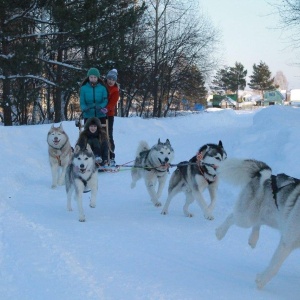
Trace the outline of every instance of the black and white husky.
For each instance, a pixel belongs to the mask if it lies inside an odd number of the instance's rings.
[[[226,234],[229,228],[234,224],[241,227],[252,229],[248,242],[253,249],[256,245],[259,237],[259,230],[262,225],[267,225],[277,229],[281,232],[281,236],[279,244],[268,266],[262,273],[257,275],[256,280],[257,288],[261,289],[276,275],[283,262],[294,249],[300,247],[300,180],[283,174],[273,175],[270,167],[263,162],[254,160],[247,160],[231,159],[224,162],[219,169],[220,178],[234,184],[242,187],[241,193],[237,200],[234,210],[221,225],[216,230],[216,235],[218,239],[222,239]]]
[[[210,220],[214,219],[212,212],[215,206],[216,198],[216,194],[218,183],[218,179],[216,175],[218,164],[227,157],[226,151],[224,150],[221,140],[218,144],[207,144],[201,147],[196,155],[194,156],[188,161],[181,162],[171,176],[168,189],[168,197],[161,214],[168,214],[168,208],[173,197],[180,192],[184,192],[186,197],[185,204],[183,208],[183,212],[188,218],[193,216],[188,210],[189,205],[196,199],[197,203],[199,204],[203,211],[205,218]],[[202,194],[206,188],[208,188],[211,202],[208,206]]]
[[[151,149],[146,141],[141,141],[138,147],[136,154],[136,158],[134,163],[134,167],[131,169],[131,173],[132,179],[131,188],[135,188],[136,183],[139,179],[144,178],[145,184],[152,201],[155,206],[161,206],[161,202],[158,201],[162,193],[168,174],[169,165],[172,161],[174,157],[174,151],[171,145],[169,140],[167,139],[165,143],[161,142],[159,138],[157,145],[156,143]],[[158,188],[156,192],[155,188],[158,181]]]
[[[79,221],[83,222],[85,221],[85,217],[82,204],[82,195],[85,190],[90,190],[91,194],[90,207],[94,208],[96,205],[96,198],[98,187],[98,177],[95,162],[95,158],[93,153],[88,143],[86,149],[82,149],[77,145],[75,148],[73,156],[71,160],[71,164],[67,168],[65,180],[66,184],[67,200],[67,210],[72,211],[71,199],[74,191],[75,191],[75,198],[77,202],[79,214]]]

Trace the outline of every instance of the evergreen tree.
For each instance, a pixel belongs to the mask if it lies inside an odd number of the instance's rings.
[[[247,70],[244,70],[244,66],[240,63],[236,62],[234,67],[230,67],[228,74],[228,86],[231,91],[236,93],[237,101],[238,99],[238,91],[239,89],[244,90],[244,89],[246,86],[246,81],[245,77],[247,76]]]
[[[236,62],[234,67],[226,67],[222,69],[218,70],[218,71],[212,82],[211,89],[219,93],[222,91],[226,93],[226,92],[230,91],[236,93],[238,99],[238,90],[241,89],[243,90],[246,86],[246,81],[245,77],[247,76],[247,70],[244,70],[244,66],[240,63]]]
[[[186,80],[181,84],[180,91],[185,97],[188,101],[189,99],[190,106],[200,102],[202,105],[206,105],[206,102],[207,90],[205,86],[205,79],[203,75],[200,71],[196,66],[194,66],[188,70],[187,71],[185,76]]]
[[[264,91],[271,90],[275,88],[274,80],[274,76],[272,79],[271,74],[269,68],[264,62],[260,61],[259,65],[254,64],[253,67],[253,73],[250,77],[250,81],[249,86],[251,89],[261,91],[262,95]]]
[[[210,89],[214,92],[218,94],[221,94],[226,93],[229,88],[229,77],[228,75],[230,67],[225,67],[223,68],[218,70],[212,81],[211,86],[210,84]]]
[[[0,3],[0,30],[1,34],[0,47],[0,74],[1,72],[0,80],[2,91],[2,97],[0,105],[3,111],[4,125],[8,126],[13,124],[12,115],[18,124],[25,122],[26,118],[22,120],[18,119],[18,115],[27,115],[26,111],[35,99],[36,94],[33,91],[38,83],[38,77],[40,70],[40,65],[36,59],[37,54],[41,47],[34,34],[35,28],[37,21],[34,15],[34,9],[38,8],[38,1],[16,1],[2,0]]]

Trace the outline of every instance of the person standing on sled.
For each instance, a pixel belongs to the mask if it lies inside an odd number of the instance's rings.
[[[112,69],[107,73],[106,78],[104,81],[108,91],[108,103],[106,107],[107,108],[108,130],[110,145],[111,146],[110,151],[110,166],[115,165],[115,145],[113,135],[114,118],[116,109],[116,106],[120,96],[119,93],[119,88],[117,82],[117,76],[118,74],[116,69]],[[103,122],[102,119],[101,122]]]
[[[99,166],[107,166],[108,164],[109,141],[105,130],[102,129],[100,120],[96,116],[91,118],[87,119],[84,125],[84,130],[80,134],[76,144],[82,149],[86,148],[87,144],[89,144],[95,156],[96,164]]]
[[[87,74],[87,76],[84,80],[81,85],[80,92],[80,107],[83,114],[84,122],[86,122],[88,118],[95,117],[100,118],[106,118],[107,109],[106,108],[108,101],[108,94],[107,89],[104,84],[100,77],[100,71],[96,68],[90,68]]]

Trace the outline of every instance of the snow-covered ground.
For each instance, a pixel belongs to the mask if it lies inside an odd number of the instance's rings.
[[[189,209],[194,213],[194,218],[186,218],[183,214],[184,194],[178,194],[171,203],[168,216],[161,215],[161,209],[152,205],[143,182],[139,181],[135,189],[130,189],[131,177],[129,168],[122,168],[119,173],[99,173],[99,188],[96,209],[89,208],[89,194],[84,194],[85,223],[78,222],[78,214],[75,202],[73,212],[67,212],[65,187],[51,189],[51,175],[48,159],[46,137],[51,125],[0,127],[2,176],[0,182],[0,296],[4,300],[62,299],[66,300],[173,299],[231,299],[299,299],[300,289],[300,254],[298,249],[290,255],[275,278],[261,291],[257,290],[254,282],[256,274],[265,268],[279,241],[279,232],[263,226],[257,246],[253,251],[248,245],[249,229],[233,227],[221,242],[215,238],[215,229],[224,219],[233,207],[238,190],[221,182],[219,187],[214,221],[205,220],[198,204],[193,203]],[[159,138],[163,141],[168,137],[175,151],[174,164],[191,158],[203,144],[222,141],[229,157],[252,158],[264,161],[272,167],[274,174],[283,172],[300,179],[299,163],[300,143],[300,109],[276,106],[250,111],[216,110],[188,116],[158,119],[115,118],[116,160],[118,165],[133,161],[139,141],[144,139],[152,146]],[[62,122],[73,147],[79,134],[74,122]],[[165,202],[167,195],[166,185],[161,201]]]

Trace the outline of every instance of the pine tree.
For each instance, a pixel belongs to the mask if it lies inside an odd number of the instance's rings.
[[[12,114],[19,123],[18,115],[24,115],[29,106],[35,98],[35,91],[30,91],[30,87],[35,89],[37,83],[36,78],[40,70],[40,66],[36,58],[38,51],[39,53],[40,45],[34,35],[36,20],[34,17],[34,8],[37,9],[36,1],[14,1],[4,0],[0,2],[0,30],[1,34],[0,49],[0,76],[0,82],[2,90],[2,97],[0,105],[3,110],[4,125],[9,126],[13,124]],[[27,118],[22,118],[23,122]]]
[[[218,71],[213,81],[212,82],[212,90],[219,91],[221,90],[225,92],[225,93],[229,91],[235,92],[237,95],[239,89],[244,89],[246,85],[246,80],[245,78],[247,74],[247,70],[244,70],[244,66],[240,63],[236,62],[234,67],[226,67]]]
[[[236,93],[236,98],[238,102],[238,91],[239,89],[244,90],[244,89],[246,86],[246,81],[245,77],[247,76],[247,70],[244,70],[244,66],[240,63],[236,62],[234,67],[230,67],[228,75],[229,87],[229,88],[231,91]]]
[[[211,90],[219,94],[226,93],[226,92],[229,88],[229,83],[228,79],[229,67],[224,67],[223,69],[219,69],[213,79],[210,88]]]
[[[262,95],[264,91],[271,90],[275,88],[274,81],[274,76],[272,79],[271,74],[269,68],[264,62],[260,61],[259,65],[254,64],[253,67],[253,73],[250,77],[250,81],[249,86],[251,89],[261,91]]]

